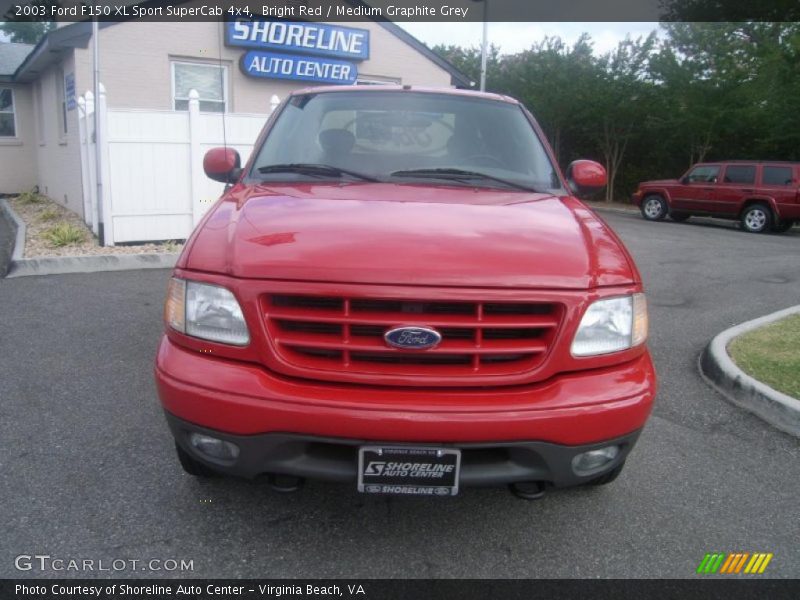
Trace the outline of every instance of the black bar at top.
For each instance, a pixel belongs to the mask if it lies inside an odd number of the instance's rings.
[[[800,21],[800,2],[796,0],[488,0],[215,0],[171,1],[153,0],[142,2],[129,0],[0,0],[0,20],[81,21],[95,17],[103,21],[142,20],[171,21],[211,21],[235,18],[268,16],[295,20],[353,22],[382,19],[400,22],[416,21],[469,22],[489,21],[500,22],[563,22],[746,21]]]

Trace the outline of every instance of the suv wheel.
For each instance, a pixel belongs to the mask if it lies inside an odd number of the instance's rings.
[[[772,227],[772,231],[778,233],[783,233],[789,230],[794,224],[794,222],[789,220],[782,220],[774,223]]]
[[[669,216],[673,221],[678,222],[685,222],[692,216],[688,213],[674,212],[670,212]]]
[[[646,220],[655,221],[663,220],[666,216],[668,212],[668,208],[664,199],[660,196],[656,194],[652,194],[644,197],[641,206],[641,213]]]
[[[217,477],[217,473],[202,463],[196,460],[176,443],[175,446],[179,461],[184,471],[193,476],[201,478]]]
[[[773,220],[771,211],[769,207],[760,203],[748,206],[742,214],[741,219],[742,226],[747,232],[754,233],[761,233],[771,229]]]

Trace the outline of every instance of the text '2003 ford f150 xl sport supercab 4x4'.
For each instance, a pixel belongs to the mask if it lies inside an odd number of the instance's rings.
[[[574,196],[604,187],[605,169],[591,161],[575,161],[562,175],[538,125],[523,105],[508,97],[471,92],[376,86],[308,89],[291,94],[269,119],[245,168],[232,148],[210,149],[203,162],[208,176],[231,185],[195,229],[180,256],[168,287],[164,333],[156,359],[156,382],[183,468],[196,476],[224,473],[251,478],[265,474],[274,487],[290,491],[306,478],[353,483],[360,492],[451,496],[463,486],[508,485],[521,497],[539,497],[546,488],[610,482],[618,475],[652,408],[656,382],[647,346],[647,310],[639,272],[617,236]]]

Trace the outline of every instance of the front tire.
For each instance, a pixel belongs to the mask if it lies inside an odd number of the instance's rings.
[[[659,221],[664,219],[668,213],[668,207],[666,202],[659,194],[650,194],[643,198],[640,210],[644,219],[651,221]]]
[[[741,221],[743,229],[750,233],[763,233],[770,230],[773,224],[773,217],[770,209],[767,205],[760,203],[749,205],[741,215]]]

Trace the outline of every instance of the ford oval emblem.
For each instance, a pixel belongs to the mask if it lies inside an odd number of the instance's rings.
[[[423,327],[405,326],[391,329],[384,334],[384,339],[388,345],[399,349],[410,350],[423,350],[432,348],[436,346],[441,342],[442,338],[441,334],[432,328]]]

